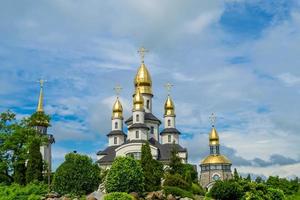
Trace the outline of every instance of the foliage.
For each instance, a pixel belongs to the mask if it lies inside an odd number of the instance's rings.
[[[171,194],[175,196],[186,197],[194,199],[193,198],[193,194],[190,192],[182,189],[178,187],[172,186],[164,186],[163,189],[163,193],[164,191],[165,195]]]
[[[36,112],[32,114],[29,119],[29,124],[31,127],[38,126],[42,126],[47,127],[51,126],[50,123],[51,117],[43,112]]]
[[[40,152],[40,141],[36,139],[34,139],[29,146],[29,155],[27,164],[26,177],[26,182],[29,183],[35,180],[40,181],[44,180],[43,179],[43,163],[42,156]]]
[[[190,190],[193,194],[200,195],[204,195],[205,193],[204,189],[198,184],[194,183],[193,182]]]
[[[1,185],[0,186],[0,200],[22,200],[26,199],[33,200],[40,200],[43,195],[47,194],[47,185],[39,183],[30,183],[25,186],[21,186],[17,184],[13,184],[9,186]]]
[[[238,181],[240,178],[236,168],[234,168],[234,175],[233,173],[234,180]]]
[[[188,184],[184,179],[183,179],[181,175],[177,174],[166,174],[165,179],[163,185],[166,186],[175,186],[185,190],[189,190],[190,188],[189,182]]]
[[[190,183],[192,182],[197,183],[198,181],[198,175],[197,171],[193,165],[189,164],[182,164],[182,175],[184,175],[186,181]]]
[[[216,199],[229,200],[236,200],[240,199],[243,195],[243,191],[242,188],[237,182],[233,181],[217,181],[214,185],[210,191],[212,197]]]
[[[87,156],[74,153],[70,153],[65,156],[65,161],[58,167],[54,176],[53,183],[53,190],[61,194],[73,194],[78,195],[87,194],[97,189],[99,185],[100,181],[100,169],[97,165],[93,163],[92,159]]]
[[[142,145],[141,154],[141,165],[145,179],[145,191],[155,191],[160,189],[161,181],[161,179],[163,175],[163,167],[162,163],[154,159],[153,158],[152,156],[150,147],[148,141],[147,143]]]
[[[256,183],[262,183],[263,181],[263,179],[259,176],[257,176],[255,180]]]
[[[180,158],[179,158],[177,154],[178,154],[178,151],[176,146],[174,142],[173,144],[173,148],[172,146],[170,161],[169,166],[169,173],[172,174],[181,174],[182,176],[183,169],[183,165]]]
[[[290,181],[284,178],[279,178],[278,176],[274,177],[275,176],[271,176],[267,179],[266,184],[266,185],[273,188],[280,189],[284,192],[285,195],[291,195],[295,193],[299,190],[299,180],[298,178],[294,178],[296,179]]]
[[[133,200],[134,198],[130,195],[124,192],[112,192],[114,193],[110,193],[106,195],[105,194],[104,200]]]
[[[140,193],[144,191],[144,176],[142,168],[139,162],[133,158],[129,157],[117,157],[114,161],[110,170],[109,171],[107,175],[106,184],[106,188],[107,192],[124,192],[128,193],[132,192],[136,192]]]

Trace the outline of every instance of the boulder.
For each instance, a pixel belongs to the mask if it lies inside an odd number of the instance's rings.
[[[167,200],[176,200],[176,198],[171,194],[170,194],[167,196]]]
[[[131,192],[130,194],[135,200],[139,200],[139,196],[138,193],[134,192]]]

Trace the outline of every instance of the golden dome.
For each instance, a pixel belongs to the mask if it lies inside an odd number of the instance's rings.
[[[135,77],[134,84],[137,90],[137,88],[138,88],[142,94],[152,94],[152,82],[150,74],[145,64],[143,63],[142,63],[138,70],[136,75]]]
[[[212,129],[209,135],[209,145],[219,145],[219,137],[217,132],[215,128],[216,127],[212,127]]]
[[[222,155],[210,155],[208,156],[200,162],[202,163],[200,164],[231,164],[231,162],[226,156]]]
[[[164,106],[165,110],[165,116],[175,116],[175,106],[170,96],[169,97],[169,94],[167,98]]]
[[[123,110],[121,102],[120,103],[118,96],[117,99],[114,104],[113,107],[112,118],[123,118]]]
[[[139,88],[137,88],[136,93],[133,98],[133,104],[134,110],[143,110],[144,106],[144,100],[143,96],[142,96],[140,91]]]

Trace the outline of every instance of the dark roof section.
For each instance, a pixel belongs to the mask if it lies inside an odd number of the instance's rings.
[[[111,146],[106,148],[105,150],[101,151],[98,152],[97,155],[104,155],[104,157],[103,157],[96,162],[101,163],[111,163],[113,162],[116,155],[115,149],[119,147],[121,145],[116,145],[118,146]]]
[[[126,135],[123,131],[119,130],[114,130],[110,132],[106,135],[108,136],[115,135],[122,135],[126,136]]]
[[[182,134],[175,128],[166,128],[162,130],[160,134],[160,135],[168,133],[177,134]]]
[[[146,111],[145,116],[145,120],[148,120],[160,122],[158,123],[161,124],[161,121],[155,116],[151,113],[147,113]],[[127,124],[133,120],[133,117],[132,116],[126,120],[125,123]]]
[[[158,160],[168,162],[171,156],[171,152],[174,144],[160,144],[159,142],[152,138],[150,138],[149,141],[150,145],[157,147],[159,149],[158,154]],[[105,164],[111,164],[116,156],[115,149],[123,145],[118,145],[120,146],[115,146],[107,147],[104,151],[100,151],[96,154],[99,155],[104,155],[104,157],[97,161],[98,163]],[[187,149],[178,144],[175,144],[175,148],[176,147],[178,152],[187,152]],[[129,140],[131,141],[126,141],[125,144],[134,143],[146,143],[146,140]]]
[[[128,127],[128,130],[135,128],[141,128],[149,130],[149,127],[142,123],[134,123],[136,124],[132,124],[132,125]]]

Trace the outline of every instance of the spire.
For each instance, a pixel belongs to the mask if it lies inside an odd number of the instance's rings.
[[[173,85],[169,83],[165,84],[165,87],[168,93],[167,99],[166,99],[164,107],[165,111],[165,116],[175,116],[175,106],[171,97],[170,96],[170,92]]]
[[[40,86],[40,92],[38,101],[37,110],[35,111],[40,112],[44,112],[43,107],[43,86],[46,81],[46,80],[41,79],[39,80]]]
[[[134,96],[133,101],[133,109],[136,110],[143,110],[144,108],[144,99],[140,92],[139,88],[137,88],[136,93]]]
[[[209,118],[211,122],[212,126],[212,129],[209,135],[209,145],[219,145],[219,137],[217,132],[215,128],[216,116],[214,114],[213,112]]]
[[[148,52],[148,50],[143,47],[138,50],[138,52],[141,57],[141,64],[139,68],[135,77],[134,82],[135,88],[139,88],[140,92],[144,94],[151,94],[152,96],[152,80],[149,72],[145,64],[144,63],[144,57],[146,52]]]
[[[117,98],[113,106],[112,115],[112,119],[119,118],[123,119],[123,110],[122,105],[119,99],[119,95],[122,89],[122,88],[118,83],[114,88],[114,90],[116,94]]]

